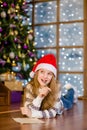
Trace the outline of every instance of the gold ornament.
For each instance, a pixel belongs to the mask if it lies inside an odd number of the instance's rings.
[[[10,29],[9,35],[12,35],[13,37],[14,33],[12,30],[11,30]]]
[[[8,56],[7,61],[7,63],[10,63],[10,60]]]
[[[21,47],[19,43],[18,45],[18,49],[21,49]]]
[[[22,58],[25,58],[25,54],[23,52],[21,55]]]
[[[33,30],[29,30],[28,33],[33,33]]]
[[[23,60],[23,68],[27,67],[26,66],[25,60]]]
[[[11,13],[10,8],[7,13],[10,14]]]
[[[32,58],[28,59],[31,61],[29,62],[32,62]]]
[[[6,12],[4,11],[1,12],[1,17],[4,18],[6,18]]]
[[[16,66],[16,64],[14,60],[12,62],[12,66]]]
[[[16,74],[14,72],[11,72],[11,77],[14,81]]]
[[[18,56],[21,57],[22,53],[21,55],[20,49],[18,52]]]
[[[18,35],[18,31],[16,29],[14,32],[15,35]]]
[[[20,8],[20,7],[17,3],[16,8],[18,11]]]
[[[7,59],[7,57],[4,53],[3,58],[6,59]]]
[[[18,56],[21,57],[21,50],[20,52],[21,47],[19,43],[18,46]]]
[[[15,9],[14,8],[10,8],[11,13],[14,13],[15,11]]]
[[[18,1],[21,2],[21,0]]]
[[[26,43],[29,44],[29,40],[27,36],[26,41]]]

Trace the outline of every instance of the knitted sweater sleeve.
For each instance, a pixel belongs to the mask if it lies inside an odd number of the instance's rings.
[[[37,95],[36,99],[32,93],[32,88],[30,84],[29,83],[26,87],[25,91],[25,95],[23,96],[25,96],[24,100],[25,98],[24,102],[24,106],[28,108],[30,108],[34,110],[39,110],[41,105],[41,103],[43,99],[43,96],[42,98],[38,96]]]
[[[32,115],[32,117],[37,118],[50,118],[55,117],[57,113],[61,106],[61,102],[58,100],[53,107],[47,110],[45,110],[41,111],[40,108],[43,98],[42,98],[38,96],[35,98],[32,93],[32,90],[30,85],[27,85],[25,95],[25,99],[24,106],[30,109],[31,109]]]
[[[62,113],[63,104],[61,100],[61,90],[58,94],[58,99],[53,107],[47,110],[44,110],[42,111],[38,109],[39,110],[31,109],[32,113],[32,117],[37,118],[52,118],[56,116],[58,114]],[[42,103],[38,101],[40,100],[39,99],[38,96],[35,100],[35,102],[36,102],[41,103],[39,105]],[[60,102],[59,100],[60,98]]]
[[[32,113],[32,117],[37,118],[51,118],[55,117],[58,113],[58,112],[61,108],[62,106],[61,105],[61,101],[57,101],[59,102],[56,102],[54,106],[51,108],[50,109],[41,111],[42,110],[37,110],[31,109]]]

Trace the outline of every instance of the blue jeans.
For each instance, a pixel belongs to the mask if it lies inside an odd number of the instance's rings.
[[[70,88],[67,93],[66,95],[62,96],[61,97],[62,103],[63,101],[64,108],[68,110],[68,109],[72,108],[74,100],[74,92],[73,88]]]

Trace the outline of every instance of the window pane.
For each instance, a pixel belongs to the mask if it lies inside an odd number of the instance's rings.
[[[48,53],[53,54],[56,56],[56,50],[55,49],[51,49],[43,50],[39,49],[37,50],[38,54],[38,58],[39,58],[45,55],[46,54],[50,54]]]
[[[32,2],[32,0],[26,0],[26,2]]]
[[[56,12],[56,8],[57,6],[56,1],[52,2],[46,2],[40,3],[36,3],[35,8],[35,24],[40,23],[44,23],[55,22],[56,20],[56,14],[57,16]]]
[[[78,46],[83,45],[83,23],[75,23],[71,24],[62,24],[61,23],[60,28],[59,31],[60,29],[60,34],[59,45],[62,46]]]
[[[60,21],[66,21],[75,20],[79,20],[83,19],[83,0],[60,0]]]
[[[59,79],[62,84],[62,86],[65,85],[67,83],[71,83],[74,87],[75,85],[76,90],[77,88],[78,96],[83,96],[83,90],[84,92],[83,87],[83,75],[79,74],[60,74],[59,77]],[[62,90],[65,95],[65,91],[67,91],[62,87]]]
[[[67,72],[72,71],[81,71],[79,72],[83,71],[83,49],[82,48],[78,48],[74,49],[76,48],[68,49],[63,48],[61,49],[60,50],[59,54],[60,52],[59,56],[60,54],[59,61],[59,70],[62,71],[69,71]]]
[[[52,46],[51,47],[56,45],[56,26],[54,25],[50,25],[48,26],[36,26],[35,29],[35,41],[36,47],[45,47],[50,46],[48,47]]]

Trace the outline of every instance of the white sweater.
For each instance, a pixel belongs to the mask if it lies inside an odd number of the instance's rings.
[[[32,113],[32,117],[39,118],[51,118],[56,116],[56,114],[61,114],[57,112],[60,112],[62,110],[63,106],[62,102],[60,101],[62,100],[58,101],[60,100],[57,101],[53,107],[48,110],[45,110],[41,111],[40,108],[41,104],[43,100],[43,97],[39,97],[38,95],[35,99],[32,93],[31,85],[29,83],[26,88],[25,99],[24,106],[30,109],[31,109]],[[58,95],[58,100],[59,98],[61,96],[60,92]]]

